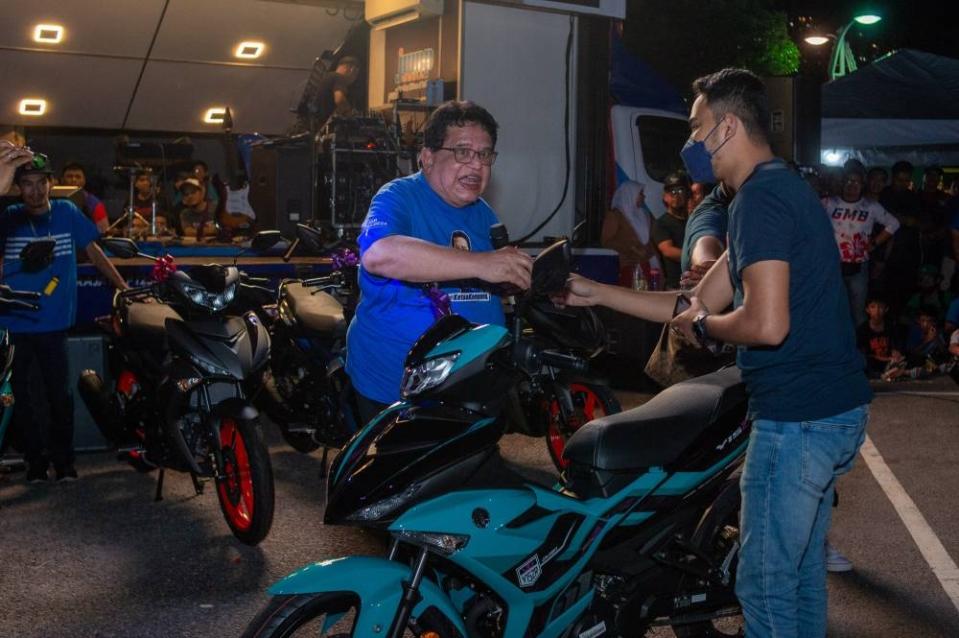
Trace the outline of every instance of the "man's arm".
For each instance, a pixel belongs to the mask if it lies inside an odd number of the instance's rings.
[[[392,235],[378,240],[362,253],[361,264],[371,274],[407,282],[420,283],[476,278],[491,283],[510,283],[524,290],[530,287],[532,259],[513,246],[490,252],[467,252],[441,246],[416,238],[402,235]]]
[[[650,321],[663,323],[671,320],[677,297],[681,293],[674,291],[657,292],[653,291],[635,291],[624,287],[602,284],[573,274],[569,281],[568,290],[565,296],[553,300],[561,305],[582,306],[605,306],[617,311]],[[692,293],[700,307],[704,305],[709,308],[725,308],[731,303],[733,295],[732,285],[728,275],[727,256],[725,252],[708,272]]]
[[[789,293],[789,262],[777,260],[764,260],[750,265],[743,270],[743,304],[734,311],[721,315],[710,315],[705,324],[709,337],[727,343],[751,346],[779,346],[790,332]],[[672,325],[681,331],[687,339],[695,344],[696,340],[692,327],[693,321],[703,310],[726,307],[711,305],[704,295],[711,291],[703,291],[703,295],[695,295],[691,308],[673,320]],[[704,280],[703,285],[716,269],[714,267]]]
[[[85,247],[85,251],[91,262],[116,289],[121,290],[126,290],[128,285],[118,272],[112,263],[107,257],[96,241],[92,241]]]
[[[718,237],[707,235],[699,238],[693,247],[690,258],[691,266],[694,267],[715,262],[723,253],[725,248],[722,242]]]
[[[657,247],[663,257],[670,260],[678,262],[681,260],[682,254],[682,248],[676,246],[671,239],[657,243]]]

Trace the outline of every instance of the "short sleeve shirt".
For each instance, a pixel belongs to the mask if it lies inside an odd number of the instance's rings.
[[[789,266],[789,293],[790,331],[783,343],[775,347],[739,346],[737,360],[749,393],[750,418],[784,421],[815,420],[838,414],[869,402],[872,396],[864,372],[864,360],[857,349],[831,223],[816,193],[779,159],[760,165],[735,196],[729,208],[729,269],[734,288],[734,304],[737,308],[743,304],[743,271],[751,265],[768,260],[785,261]]]
[[[13,333],[32,333],[61,331],[70,328],[75,322],[77,299],[77,253],[100,236],[93,223],[69,200],[51,200],[49,212],[38,217],[28,213],[22,204],[12,206],[0,216],[0,241],[3,245],[3,283],[15,289],[40,292],[39,311],[32,311],[11,309],[0,314],[0,325]],[[24,246],[35,241],[49,238],[54,239],[56,243],[52,264],[39,272],[29,273],[22,271],[19,256]]]
[[[361,298],[348,332],[347,371],[355,388],[364,396],[383,403],[390,403],[398,399],[406,355],[418,337],[435,322],[432,300],[427,296],[424,284],[406,282],[373,275],[360,266],[359,275]],[[433,191],[420,172],[411,176],[397,179],[383,186],[374,198],[358,238],[361,257],[377,240],[394,235],[415,237],[441,246],[470,251],[492,251],[493,247],[489,235],[489,227],[498,222],[493,210],[481,199],[462,208],[450,206]],[[452,311],[474,323],[503,325],[505,321],[500,298],[491,292],[479,281],[443,282],[443,273],[436,273],[440,287],[450,298]]]
[[[729,199],[721,186],[717,185],[703,200],[696,208],[686,225],[681,262],[681,269],[684,273],[690,269],[693,250],[698,240],[703,237],[715,237],[725,245],[728,221],[728,209]]]
[[[652,229],[652,239],[657,246],[664,241],[672,241],[673,245],[682,248],[686,229],[686,220],[678,218],[666,212],[654,222]],[[678,288],[682,272],[679,262],[663,257],[664,276],[666,287],[673,289]]]

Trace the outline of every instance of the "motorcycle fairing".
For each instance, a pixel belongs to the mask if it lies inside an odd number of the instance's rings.
[[[403,592],[404,582],[410,578],[410,569],[408,565],[380,558],[355,556],[318,562],[303,568],[272,585],[267,592],[272,595],[309,594],[320,592],[353,592],[359,596],[358,615],[356,622],[356,636],[373,636],[378,632],[373,628],[379,625],[381,633],[389,628]],[[457,610],[435,582],[424,576],[419,591],[423,599],[413,608],[413,617],[420,616],[428,607],[434,607],[448,618],[463,637],[468,635]]]

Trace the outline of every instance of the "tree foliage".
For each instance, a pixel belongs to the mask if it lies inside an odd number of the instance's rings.
[[[629,49],[688,95],[691,81],[702,75],[730,66],[747,68],[761,75],[787,75],[797,72],[799,67],[799,49],[789,36],[786,15],[769,7],[771,3],[755,0],[629,0],[623,40]]]

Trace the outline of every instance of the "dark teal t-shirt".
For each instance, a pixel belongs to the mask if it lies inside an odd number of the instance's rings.
[[[869,402],[872,396],[864,371],[863,358],[857,349],[831,223],[815,192],[779,160],[760,165],[730,203],[728,249],[730,274],[735,290],[734,305],[739,308],[743,299],[742,271],[750,265],[767,260],[786,261],[789,265],[790,333],[778,347],[739,347],[737,360],[749,393],[750,418],[786,421],[816,420],[835,415]]]
[[[696,208],[689,219],[686,226],[681,259],[681,269],[684,273],[690,269],[693,249],[697,241],[703,237],[717,237],[725,246],[726,242],[729,198],[721,186],[717,185],[703,200]]]

